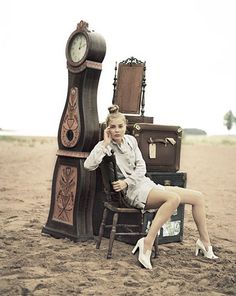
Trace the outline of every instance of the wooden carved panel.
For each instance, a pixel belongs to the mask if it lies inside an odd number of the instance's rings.
[[[70,91],[70,93],[66,112],[63,121],[61,131],[61,140],[63,145],[68,148],[76,146],[77,143],[80,135],[80,127],[79,122],[80,122],[79,118],[78,97],[79,93],[77,87],[72,87]]]
[[[52,219],[58,221],[68,224],[73,225],[73,215],[75,199],[77,183],[77,171],[76,167],[67,166],[65,165],[61,165],[58,170],[57,178],[56,178],[55,201],[54,210]]]

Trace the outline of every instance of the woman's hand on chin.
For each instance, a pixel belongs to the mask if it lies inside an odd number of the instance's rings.
[[[104,138],[103,143],[104,147],[108,147],[106,146],[110,144],[112,139],[110,131],[110,127],[107,127],[104,131]]]

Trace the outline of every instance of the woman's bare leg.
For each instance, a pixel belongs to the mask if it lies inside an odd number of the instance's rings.
[[[192,214],[199,233],[200,239],[207,249],[207,247],[211,245],[209,236],[207,228],[206,217],[205,206],[204,197],[202,193],[198,191],[188,189],[179,187],[166,186],[165,188],[167,192],[174,193],[172,192],[177,193],[180,197],[180,203],[193,205],[192,206]]]
[[[148,250],[152,249],[155,239],[160,229],[164,223],[168,221],[168,220],[179,205],[180,201],[180,197],[178,193],[168,191],[159,189],[152,189],[149,194],[147,200],[146,206],[145,208],[146,210],[151,209],[157,209],[158,207],[158,211],[155,216],[153,220],[150,228],[146,237],[145,236],[144,245],[144,250]]]

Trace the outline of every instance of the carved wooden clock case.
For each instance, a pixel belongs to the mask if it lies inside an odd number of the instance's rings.
[[[75,241],[93,238],[92,213],[95,190],[96,173],[85,171],[83,164],[85,159],[99,139],[99,124],[97,108],[97,90],[102,67],[102,62],[105,56],[106,50],[106,46],[104,38],[99,34],[88,29],[88,23],[82,21],[77,26],[77,28],[70,36],[67,42],[66,51],[68,74],[68,88],[67,97],[58,132],[58,146],[57,157],[53,177],[50,209],[47,224],[43,227],[42,232],[57,237],[67,237]]]

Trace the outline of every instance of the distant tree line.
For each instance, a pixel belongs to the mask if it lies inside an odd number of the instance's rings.
[[[207,135],[207,134],[204,130],[196,128],[185,128],[183,129],[183,133],[184,137],[186,135]]]
[[[230,109],[224,116],[224,124],[228,130],[231,130],[233,126],[233,124],[236,124],[236,117],[234,116],[232,111]]]

